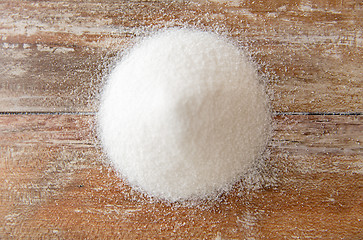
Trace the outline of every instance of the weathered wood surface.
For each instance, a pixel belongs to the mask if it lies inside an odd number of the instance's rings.
[[[0,0],[0,112],[54,112],[48,115],[0,115],[0,239],[50,239],[140,238],[273,239],[315,238],[328,239],[363,239],[363,191],[362,116],[309,116],[297,115],[275,116],[276,130],[270,146],[271,156],[260,174],[267,179],[250,185],[237,184],[234,191],[223,196],[216,202],[203,202],[195,207],[154,201],[130,189],[105,162],[93,129],[94,115],[56,115],[60,112],[97,112],[98,96],[102,83],[102,78],[117,57],[118,52],[130,46],[138,39],[160,28],[176,26],[193,26],[218,32],[232,38],[247,49],[260,67],[259,73],[269,80],[267,87],[272,99],[271,104],[274,112],[363,112],[362,84],[363,46],[363,10],[361,1],[347,0],[233,1],[121,1],[115,0],[43,1]]]
[[[271,156],[263,176],[270,176],[274,181],[269,180],[251,189],[236,184],[234,191],[221,197],[220,201],[204,203],[196,206],[186,206],[153,201],[133,191],[116,176],[115,172],[104,163],[105,159],[99,149],[93,129],[95,116],[59,115],[2,115],[0,119],[0,197],[0,239],[50,239],[112,239],[116,238],[131,239],[171,238],[186,239],[196,238],[211,239],[293,239],[297,238],[344,239],[363,239],[363,208],[362,135],[363,127],[362,116],[277,116],[273,119],[277,128],[270,146]]]
[[[136,38],[144,36],[157,29],[175,26],[194,26],[220,32],[232,38],[242,46],[246,46],[254,59],[261,66],[260,73],[265,75],[269,80],[268,89],[273,99],[272,106],[274,111],[301,112],[363,112],[362,83],[363,46],[362,25],[363,10],[361,1],[343,1],[339,0],[321,1],[317,0],[309,1],[299,0],[281,1],[137,1],[90,0],[86,1],[39,1],[1,0],[0,5],[0,60],[1,64],[0,89],[0,111],[97,111],[97,94],[100,90],[102,73],[115,58],[118,51],[132,45]]]

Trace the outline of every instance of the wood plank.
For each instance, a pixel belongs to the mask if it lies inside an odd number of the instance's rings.
[[[107,71],[107,65],[115,59],[117,52],[132,45],[135,40],[163,27],[182,26],[193,26],[219,32],[232,38],[249,51],[256,62],[260,64],[259,72],[269,80],[268,87],[272,100],[273,111],[302,112],[363,112],[363,100],[361,92],[363,75],[361,68],[363,63],[362,12],[362,5],[360,1],[304,1],[300,0],[282,1],[254,1],[250,2],[230,1],[123,1],[19,1],[2,0],[0,4],[1,17],[0,28],[0,60],[2,64],[2,74],[0,78],[0,111],[97,111],[97,95],[100,90],[103,71]]]
[[[203,202],[196,206],[189,206],[155,201],[132,190],[107,165],[98,144],[94,130],[94,116],[60,115],[1,115],[0,120],[0,238],[59,238],[64,239],[87,238],[116,238],[135,239],[166,238],[241,239],[250,237],[256,239],[307,238],[340,239],[362,239],[363,235],[362,215],[363,211],[363,173],[362,134],[363,126],[362,116],[278,116],[274,117],[275,133],[270,146],[271,156],[261,171],[268,180],[253,184],[253,189],[240,182],[231,193],[221,196],[219,201]]]
[[[102,75],[107,69],[106,65],[110,60],[103,60],[108,56],[112,58],[108,52],[98,49],[72,48],[55,46],[51,47],[37,44],[35,45],[13,45],[5,49],[0,47],[0,60],[3,64],[4,73],[0,84],[0,111],[6,112],[39,111],[53,112],[84,111],[95,110],[96,99],[102,82]]]

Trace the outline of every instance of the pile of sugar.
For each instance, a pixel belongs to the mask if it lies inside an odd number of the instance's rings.
[[[266,146],[270,117],[263,87],[259,82],[254,69],[242,51],[228,40],[212,33],[189,29],[170,29],[159,32],[137,44],[116,66],[106,83],[102,96],[98,119],[101,140],[105,151],[116,169],[131,185],[155,197],[172,201],[191,199],[200,199],[226,190],[242,176],[260,156]]]

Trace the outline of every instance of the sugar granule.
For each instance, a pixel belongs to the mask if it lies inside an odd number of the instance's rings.
[[[242,176],[260,156],[266,145],[270,119],[266,96],[263,86],[259,81],[255,70],[242,50],[228,40],[213,33],[189,29],[171,29],[161,31],[145,39],[135,46],[116,66],[110,75],[103,91],[98,118],[100,136],[104,149],[117,171],[133,186],[154,197],[174,201],[196,198],[200,199],[226,190]]]

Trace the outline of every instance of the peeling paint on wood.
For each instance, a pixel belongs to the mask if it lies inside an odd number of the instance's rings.
[[[237,1],[171,1],[81,1],[1,1],[0,6],[2,14],[0,25],[0,60],[3,64],[3,73],[0,79],[0,111],[97,111],[97,94],[100,90],[101,73],[114,58],[118,51],[131,46],[137,39],[163,27],[184,26],[192,26],[219,32],[230,37],[248,49],[255,61],[260,64],[260,73],[269,79],[268,89],[272,98],[272,106],[275,111],[332,112],[342,111],[363,112],[361,90],[363,75],[361,68],[363,62],[362,5],[357,1],[301,1],[254,1],[250,3]]]

